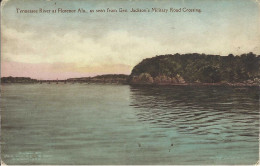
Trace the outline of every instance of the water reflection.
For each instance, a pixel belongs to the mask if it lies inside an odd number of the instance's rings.
[[[225,137],[226,142],[235,139],[240,139],[244,141],[257,141],[259,133],[258,129],[259,125],[259,104],[258,99],[259,89],[256,87],[224,87],[218,86],[214,87],[200,86],[195,87],[191,86],[132,86],[131,88],[131,106],[137,109],[136,114],[139,120],[145,123],[151,123],[154,127],[165,128],[175,128],[178,132],[186,134],[207,135],[222,137]]]

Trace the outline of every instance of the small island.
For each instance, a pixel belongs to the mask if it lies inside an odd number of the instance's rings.
[[[130,75],[120,74],[112,74],[100,75],[92,77],[71,78],[63,80],[42,80],[32,79],[28,77],[1,77],[1,83],[49,83],[53,82],[60,83],[58,82],[71,83],[89,83],[112,84],[150,85],[220,85],[243,86],[259,86],[260,82],[260,56],[250,52],[251,53],[234,56],[232,53],[227,56],[200,54],[196,53],[186,54],[173,54],[161,55],[143,60],[134,67]]]

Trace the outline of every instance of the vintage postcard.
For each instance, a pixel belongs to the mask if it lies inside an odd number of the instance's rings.
[[[2,0],[1,6],[1,164],[6,165],[258,165],[259,155],[259,112],[260,54],[260,0],[98,0]]]

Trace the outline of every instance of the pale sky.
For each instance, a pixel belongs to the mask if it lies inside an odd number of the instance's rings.
[[[126,1],[112,0],[101,1],[91,0],[76,0],[72,1],[68,0],[9,0],[2,6],[1,13],[1,76],[23,76],[41,79],[61,79],[73,77],[84,77],[102,74],[130,74],[133,67],[143,59],[153,57],[157,55],[181,53],[200,53],[221,55],[224,56],[232,53],[236,55],[244,53],[253,52],[260,55],[260,6],[258,0],[176,0],[168,1],[130,0]],[[133,13],[129,12],[125,13],[88,13],[60,14],[62,13],[50,14],[43,13],[33,14],[17,13],[16,9],[26,10],[31,9],[75,9],[82,8],[88,10],[105,9],[109,8],[114,9],[124,8],[129,10],[138,8],[143,9],[162,8],[166,9],[173,8],[178,9],[183,7],[193,9],[201,9],[201,13],[196,12],[190,13],[186,12],[172,13],[157,13],[153,12],[145,13]]]

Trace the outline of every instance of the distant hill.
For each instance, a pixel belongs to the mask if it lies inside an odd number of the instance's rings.
[[[100,75],[92,77],[73,78],[67,79],[67,81],[81,82],[98,83],[112,83],[127,84],[129,76],[128,75],[120,74],[107,74],[105,75]]]
[[[7,77],[2,77],[1,79],[1,83],[35,83],[39,80],[33,79],[32,79],[29,77],[14,77],[11,76]]]
[[[260,56],[252,53],[244,54],[239,56],[235,56],[231,54],[227,56],[209,55],[193,53],[194,54],[174,54],[162,55],[151,58],[144,59],[144,60],[134,67],[130,76],[130,84],[174,84],[197,83],[238,83],[259,84],[260,80],[260,73],[259,68]]]

